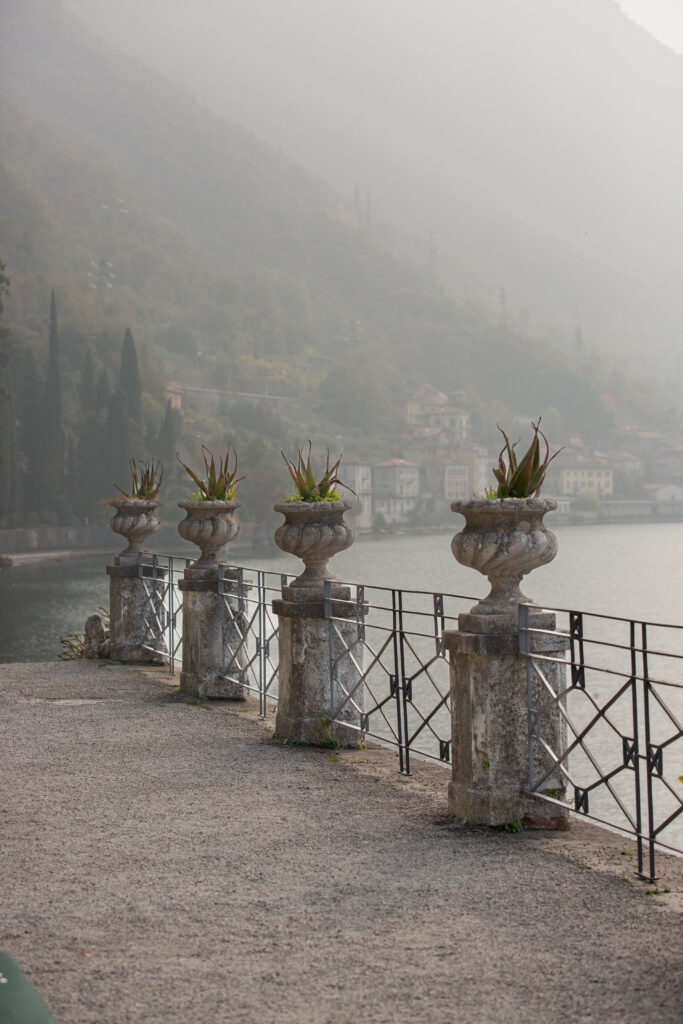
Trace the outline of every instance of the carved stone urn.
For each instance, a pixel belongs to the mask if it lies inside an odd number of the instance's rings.
[[[355,531],[344,519],[344,513],[352,507],[350,503],[341,500],[328,502],[289,501],[276,504],[273,508],[285,517],[285,522],[277,528],[274,539],[279,548],[302,559],[306,568],[290,585],[292,590],[304,590],[312,597],[322,596],[324,581],[338,579],[327,569],[327,562],[335,554],[350,547],[355,537]]]
[[[179,507],[185,510],[187,517],[178,524],[178,533],[186,540],[200,547],[201,555],[190,567],[193,571],[208,575],[218,572],[218,564],[224,560],[217,557],[221,548],[239,536],[241,526],[235,514],[241,503],[236,500],[214,501],[186,501],[178,503]]]
[[[521,579],[534,569],[552,561],[557,552],[556,536],[543,524],[543,515],[557,508],[557,502],[551,498],[532,497],[526,498],[480,499],[453,502],[450,510],[462,514],[467,522],[464,529],[455,535],[451,545],[454,556],[461,564],[475,569],[487,577],[491,585],[490,594],[471,609],[470,616],[477,616],[485,623],[488,616],[491,630],[516,623],[519,603],[533,603],[520,590]]]
[[[140,554],[147,554],[144,544],[146,538],[158,531],[161,527],[161,522],[157,514],[160,504],[157,500],[116,498],[108,502],[116,508],[116,513],[110,522],[111,529],[125,538],[128,542],[128,546],[117,557],[126,561],[137,559]]]

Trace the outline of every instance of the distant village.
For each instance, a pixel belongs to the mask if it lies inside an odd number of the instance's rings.
[[[499,453],[487,449],[471,436],[471,425],[464,392],[447,394],[425,384],[412,395],[404,408],[408,439],[403,446],[403,456],[371,465],[345,456],[344,467],[345,481],[358,495],[357,525],[360,530],[407,525],[416,522],[437,525],[451,522],[450,502],[481,496],[494,482],[491,469]],[[622,428],[612,431],[603,448],[588,448],[577,435],[563,438],[564,451],[550,466],[543,493],[558,499],[557,521],[634,520],[661,518],[683,518],[683,443],[668,442],[659,432]],[[529,431],[527,418],[516,424],[523,439]]]
[[[500,449],[490,450],[473,437],[465,392],[444,393],[432,385],[422,385],[410,396],[404,407],[405,429],[401,448],[403,457],[372,463],[355,458],[352,452],[344,453],[343,478],[355,505],[353,515],[356,528],[362,532],[419,525],[436,527],[452,523],[451,502],[483,495],[494,483],[492,471]],[[550,466],[543,489],[544,496],[554,496],[559,503],[554,522],[683,520],[683,438],[670,440],[659,432],[630,427],[614,428],[599,449],[589,447],[576,435],[550,439],[564,450]],[[529,417],[519,417],[512,426],[524,443],[529,433]],[[167,391],[176,407],[181,409],[181,393],[194,390],[171,385]],[[239,396],[255,400],[278,401],[277,396]]]

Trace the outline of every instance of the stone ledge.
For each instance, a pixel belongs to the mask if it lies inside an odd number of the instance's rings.
[[[515,632],[505,633],[474,633],[457,630],[446,630],[442,635],[443,646],[449,653],[474,654],[520,655],[519,633]],[[532,633],[530,637],[531,653],[548,653],[565,651],[569,645],[565,637],[556,635]]]

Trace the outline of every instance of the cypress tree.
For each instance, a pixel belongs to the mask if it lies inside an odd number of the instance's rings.
[[[40,482],[43,464],[43,434],[42,413],[44,384],[38,373],[32,351],[26,344],[14,346],[12,354],[12,375],[15,409],[18,425],[18,444],[23,471],[20,475],[24,509],[32,522],[38,521],[41,504],[43,497]]]
[[[40,491],[44,498],[43,503],[46,511],[55,508],[55,501],[63,492],[64,449],[59,350],[59,337],[55,291],[51,291],[48,354],[48,368],[41,420],[43,453]]]
[[[0,330],[0,518],[12,524],[21,512],[21,495],[14,392],[10,362],[11,350],[9,330],[1,325]],[[9,288],[9,280],[5,274],[5,265],[0,261],[0,318],[4,310],[3,299]]]
[[[4,326],[0,326],[0,368],[8,366],[10,353],[9,329]],[[0,261],[0,318],[4,310],[4,305],[3,298],[8,293],[10,281],[5,273],[6,265]]]
[[[108,374],[106,368],[103,366],[97,380],[95,391],[95,411],[100,414],[106,414],[109,404],[111,393]]]
[[[103,486],[113,494],[115,485],[121,486],[125,491],[130,476],[129,461],[131,454],[131,442],[126,411],[126,399],[122,390],[117,388],[110,400],[103,435],[103,468],[106,473],[106,480],[103,480]]]
[[[177,410],[172,407],[171,399],[169,398],[166,404],[164,416],[159,435],[157,447],[161,460],[167,464],[171,464],[175,458],[177,442],[180,434],[180,415]]]
[[[132,420],[139,425],[141,417],[141,386],[137,354],[131,330],[126,327],[121,355],[119,386],[126,398],[128,413]]]
[[[104,440],[104,423],[96,412],[87,412],[81,422],[77,442],[76,472],[77,476],[77,488],[79,499],[79,512],[95,522],[101,519],[103,510],[101,504],[102,499],[113,494],[109,476]]]
[[[93,359],[90,347],[86,349],[81,368],[81,374],[79,386],[79,396],[83,415],[86,415],[96,409],[96,384]]]

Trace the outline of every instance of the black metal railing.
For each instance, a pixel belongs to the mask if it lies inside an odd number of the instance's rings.
[[[472,604],[473,597],[343,583],[351,593],[348,599],[333,598],[332,584],[325,585],[325,617],[329,624],[329,668],[332,681],[330,719],[349,728],[348,716],[341,716],[345,704],[352,703],[357,713],[358,731],[366,736],[397,748],[400,773],[409,775],[411,770],[411,754],[447,763],[451,762],[450,687],[450,668],[442,642],[442,631],[457,627],[457,614]],[[344,679],[353,681],[352,685],[344,684]]]
[[[639,875],[654,879],[656,849],[683,854],[683,627],[552,608],[559,621],[554,630],[532,627],[527,605],[520,605],[519,650],[527,660],[529,772],[528,791],[540,799],[570,806],[577,814],[636,838]],[[470,608],[472,597],[346,583],[348,598],[326,585],[323,612],[329,628],[330,720],[397,750],[400,773],[411,774],[411,756],[451,763],[451,741],[449,664],[441,642],[444,629],[457,628],[457,614]],[[258,701],[261,716],[278,703],[279,623],[271,604],[293,577],[275,572],[224,564],[219,571],[218,591],[222,598],[224,672],[235,677]],[[148,650],[168,655],[170,674],[182,657],[182,593],[177,586],[190,559],[156,554],[151,562],[139,560],[139,573],[146,591],[141,642]],[[564,725],[561,742],[550,743],[534,702],[539,685],[555,704]],[[565,643],[567,654],[536,652],[533,635],[550,636]],[[562,792],[552,789],[558,778],[564,781]]]
[[[236,677],[243,687],[259,699],[259,715],[266,717],[267,702],[276,705],[278,698],[279,636],[278,618],[272,612],[272,600],[281,595],[281,590],[293,577],[283,574],[222,564],[219,570],[218,591],[222,598],[223,654],[222,672]]]
[[[182,594],[178,586],[185,569],[192,559],[178,556],[155,554],[151,557],[140,554],[138,558],[138,575],[143,582],[144,598],[142,608],[140,645],[154,655],[168,657],[169,673],[174,675],[176,663],[181,660],[182,636]]]
[[[527,660],[529,731],[529,790],[540,799],[553,800],[544,790],[548,779],[559,774],[565,781],[574,812],[636,838],[639,876],[655,879],[655,849],[683,853],[683,627],[559,609],[546,609],[557,615],[558,627],[552,630],[535,628],[530,624],[530,605],[520,605],[520,651]],[[534,703],[532,682],[539,682],[556,705],[564,723],[562,749],[553,749],[544,735]],[[564,637],[567,655],[534,653],[533,636]],[[542,749],[550,767],[540,775],[534,773],[537,749]],[[564,671],[548,672],[549,665],[562,666]]]

